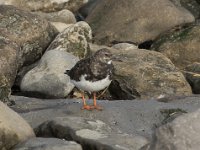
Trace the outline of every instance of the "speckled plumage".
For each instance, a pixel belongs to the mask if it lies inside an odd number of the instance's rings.
[[[108,49],[102,49],[98,51],[95,54],[88,58],[78,61],[74,67],[69,71],[67,73],[70,77],[71,80],[79,89],[91,92],[96,91],[102,90],[103,89],[109,85],[112,79],[114,68],[112,63],[111,62],[111,57],[112,55]],[[99,87],[95,87],[98,85],[99,85]],[[93,88],[94,90],[91,89]],[[84,87],[85,85],[85,89]]]

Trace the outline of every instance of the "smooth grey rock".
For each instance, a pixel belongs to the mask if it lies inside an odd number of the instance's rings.
[[[138,47],[136,45],[127,43],[120,43],[113,45],[112,48],[117,49],[124,50],[133,49],[137,49]]]
[[[166,110],[179,109],[183,110],[187,112],[191,112],[196,110],[200,108],[199,96],[183,97],[166,97],[158,100],[164,102],[159,102],[155,100],[141,100],[123,101],[125,100],[116,101],[98,100],[97,103],[103,107],[103,111],[87,111],[81,110],[82,104],[81,99],[54,99],[54,100],[30,98],[19,96],[15,96],[11,98],[16,101],[16,105],[12,106],[13,109],[20,114],[23,118],[29,122],[33,128],[37,127],[37,126],[45,121],[50,120],[53,118],[59,117],[74,116],[98,120],[102,121],[113,129],[117,130],[118,129],[123,133],[127,133],[133,135],[138,135],[147,137],[151,139],[151,135],[156,127],[161,124],[166,117],[162,115],[161,111]],[[92,104],[93,100],[87,100],[87,104]]]
[[[188,11],[182,7],[178,7],[174,5],[171,1],[167,0],[153,0],[155,1],[147,0],[128,0],[124,1],[118,0],[100,0],[96,6],[86,19],[86,20],[90,25],[92,29],[94,36],[94,42],[98,44],[103,44],[110,45],[112,42],[117,41],[123,42],[130,41],[138,44],[150,40],[154,40],[158,35],[167,30],[175,26],[180,24],[193,22],[195,20],[193,15]]]
[[[82,150],[81,146],[78,144],[72,141],[67,141],[55,138],[32,138],[28,140],[27,141],[17,145],[17,146],[12,149],[13,150],[25,150],[29,149],[33,150],[31,149],[38,150]]]
[[[63,9],[63,10],[56,12],[47,13],[41,12],[31,12],[38,15],[46,19],[51,22],[60,22],[68,24],[72,24],[76,23],[76,19],[73,13],[70,11],[66,9]]]
[[[4,103],[0,102],[0,113],[1,111],[0,120],[0,149],[2,150],[6,150],[11,148],[17,144],[26,140],[29,138],[34,137],[35,135],[32,128],[30,126],[22,117],[5,105]]]
[[[70,82],[70,78],[66,75],[63,73],[67,70],[70,70],[75,64],[78,60],[78,58],[69,53],[62,51],[54,50],[50,50],[45,53],[36,67],[26,73],[21,82],[21,83],[20,87],[22,91],[24,91],[32,93],[39,93],[46,96],[46,97],[55,98],[62,98],[68,95],[74,87],[74,85]]]
[[[149,145],[142,149],[143,150],[190,150],[198,150],[200,145],[200,137],[199,139],[200,132],[200,128],[199,124],[200,120],[200,109],[197,110],[197,111],[187,114],[181,116],[177,118],[173,121],[172,122],[167,124],[160,127],[155,131],[155,136],[154,134],[153,140]]]
[[[86,22],[80,21],[82,22],[78,22],[75,24],[70,26],[60,33],[50,45],[47,50],[54,50],[65,51],[71,53],[76,56],[80,58],[84,58],[85,57],[90,53],[89,42],[91,41],[92,37],[92,32],[90,27]]]
[[[38,136],[47,137],[51,137],[53,136],[59,138],[63,138],[67,140],[72,140],[76,141],[81,144],[84,149],[109,150],[122,150],[126,149],[137,150],[145,144],[147,143],[147,139],[137,136],[133,136],[116,131],[111,128],[106,124],[100,120],[90,119],[79,117],[71,117],[67,116],[69,117],[58,117],[52,120],[43,123],[35,129],[36,135]]]

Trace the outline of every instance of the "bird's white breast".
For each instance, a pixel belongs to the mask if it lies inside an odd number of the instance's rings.
[[[85,80],[85,77],[88,75],[82,75],[80,79],[80,81],[71,80],[72,83],[78,88],[84,91],[93,92],[99,91],[103,89],[104,89],[110,85],[111,81],[109,78],[109,75],[104,79],[97,81],[93,82],[91,81]]]

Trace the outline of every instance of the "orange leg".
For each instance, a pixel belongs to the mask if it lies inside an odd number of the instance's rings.
[[[82,94],[82,98],[83,104],[82,109],[91,110],[92,108],[92,107],[86,104],[86,101],[84,95],[84,91]]]
[[[93,100],[93,104],[92,108],[95,109],[99,110],[103,110],[103,108],[102,107],[97,105],[96,95],[95,91],[93,94],[94,98]]]

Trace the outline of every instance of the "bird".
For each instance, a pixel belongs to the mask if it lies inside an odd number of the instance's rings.
[[[110,84],[112,80],[113,77],[114,67],[112,63],[112,53],[106,47],[95,52],[94,54],[89,57],[79,60],[70,70],[66,70],[65,74],[66,74],[70,77],[70,81],[81,91],[83,104],[82,109],[91,110],[95,109],[100,110],[104,109],[103,108],[97,104],[96,92],[100,91],[107,88]],[[93,105],[87,105],[86,100],[84,94],[84,92],[88,92],[92,94],[93,94]]]

